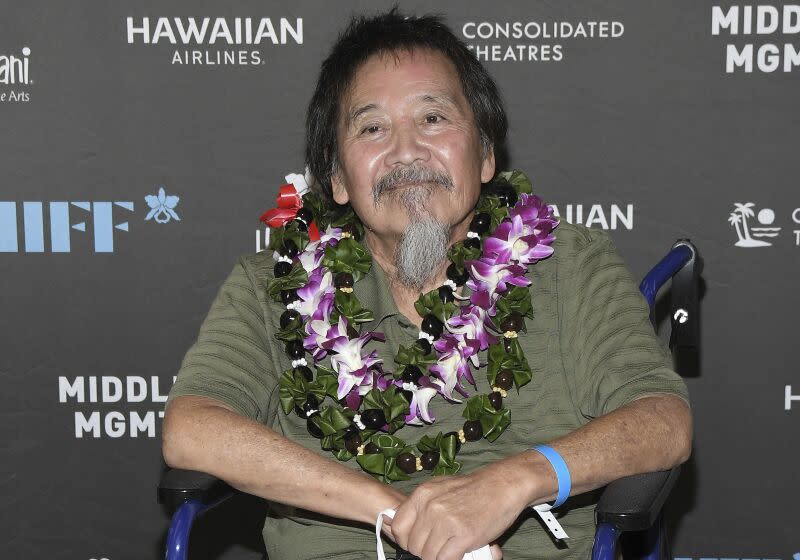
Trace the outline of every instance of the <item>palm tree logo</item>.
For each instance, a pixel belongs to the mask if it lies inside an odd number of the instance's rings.
[[[751,202],[743,203],[734,202],[735,209],[729,215],[728,222],[735,228],[738,240],[734,245],[738,247],[755,247],[772,246],[771,242],[759,238],[774,238],[779,234],[781,227],[769,227],[773,224],[775,217],[775,212],[767,207],[759,211],[757,215],[757,220],[763,227],[750,227],[748,223],[748,218],[756,217],[754,210],[755,204]]]

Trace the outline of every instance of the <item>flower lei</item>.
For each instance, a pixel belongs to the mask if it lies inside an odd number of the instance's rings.
[[[371,258],[361,243],[364,228],[349,206],[342,210],[329,207],[316,192],[309,191],[301,174],[286,177],[295,184],[282,186],[277,208],[266,212],[261,219],[273,228],[268,246],[275,251],[274,279],[268,285],[269,296],[286,306],[276,337],[284,343],[292,365],[280,378],[280,403],[285,414],[295,413],[306,421],[309,433],[320,440],[322,447],[344,462],[355,457],[362,469],[385,482],[409,479],[411,474],[424,469],[436,475],[457,473],[462,464],[455,460],[462,444],[484,438],[494,442],[510,424],[510,412],[503,403],[513,385],[518,389],[531,381],[532,373],[517,339],[517,333],[525,330],[525,318],[533,316],[526,268],[552,254],[553,230],[558,224],[550,207],[532,193],[530,181],[519,171],[500,173],[483,191],[466,239],[453,245],[448,252],[450,263],[444,285],[419,297],[414,306],[423,319],[418,341],[407,348],[401,345],[394,360],[398,367],[394,372],[384,371],[378,353],[363,350],[369,340],[386,340],[381,332],[360,332],[358,325],[374,320],[372,312],[362,306],[353,292],[353,285],[371,270]],[[405,426],[436,422],[429,403],[438,394],[450,402],[461,402],[455,394],[468,398],[462,415],[467,419],[460,431],[423,437],[413,446],[393,434]],[[486,373],[492,392],[469,396],[465,384],[476,386],[469,364],[476,368],[488,365]],[[472,291],[469,297],[460,296],[455,291],[464,284]],[[480,364],[477,353],[488,349],[488,364]],[[310,354],[313,372],[305,353]],[[329,397],[334,404],[323,404]]]

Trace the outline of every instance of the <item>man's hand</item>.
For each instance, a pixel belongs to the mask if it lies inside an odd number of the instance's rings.
[[[501,462],[493,464],[467,475],[436,477],[416,488],[406,501],[401,504],[391,525],[392,536],[399,546],[425,560],[461,560],[464,554],[492,542],[508,528],[527,505],[528,491],[519,491],[522,484],[528,485],[532,480],[522,481],[515,478],[511,469]],[[498,545],[492,545],[492,551],[494,560],[502,558],[502,553]]]
[[[552,467],[540,452],[525,451],[486,466],[470,474],[435,478],[419,486],[397,509],[397,514],[391,525],[391,534],[398,545],[425,560],[460,560],[464,554],[494,541],[512,524],[525,507],[555,500],[558,490],[557,479]],[[688,405],[675,395],[644,395],[630,403],[592,421],[571,433],[548,443],[567,461],[572,479],[572,495],[593,490],[621,477],[670,468],[685,461],[691,452],[692,419]],[[497,558],[498,548],[492,548]]]

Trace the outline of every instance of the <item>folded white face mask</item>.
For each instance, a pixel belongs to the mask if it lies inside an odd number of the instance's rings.
[[[378,514],[376,522],[376,528],[375,532],[377,541],[377,556],[378,560],[386,560],[381,539],[381,531],[383,524],[383,516],[393,519],[396,513],[395,509],[387,509]],[[485,545],[479,549],[468,553],[464,555],[463,560],[492,560],[492,555],[489,545]]]

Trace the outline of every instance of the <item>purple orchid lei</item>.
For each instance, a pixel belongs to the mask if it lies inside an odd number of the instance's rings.
[[[436,420],[428,408],[436,392],[450,401],[461,402],[453,393],[469,397],[463,382],[476,386],[469,363],[476,368],[481,367],[477,354],[496,342],[491,321],[497,300],[510,286],[528,287],[531,283],[526,277],[527,267],[552,254],[553,230],[558,222],[553,217],[552,211],[539,197],[522,193],[518,202],[509,212],[509,220],[504,221],[484,240],[481,258],[464,263],[471,272],[467,287],[473,291],[471,297],[446,324],[447,330],[433,345],[438,357],[436,364],[429,368],[431,375],[423,378],[416,384],[404,383],[413,396],[406,424],[432,423]],[[342,238],[342,229],[329,227],[319,242],[311,242],[297,258],[308,274],[308,283],[296,291],[300,300],[291,305],[306,321],[306,337],[302,344],[317,364],[332,352],[331,364],[339,379],[337,397],[351,403],[361,403],[359,398],[383,382],[384,388],[389,384],[380,368],[381,360],[375,351],[366,353],[362,347],[371,339],[384,341],[383,333],[367,332],[353,339],[347,335],[348,321],[343,315],[331,326],[330,319],[334,306],[335,288],[332,281],[332,273],[320,264],[327,244],[334,245]],[[403,389],[404,382],[396,380],[391,383]]]
[[[556,239],[552,233],[558,222],[553,218],[552,210],[537,196],[522,193],[518,202],[509,212],[510,220],[501,222],[494,232],[484,239],[482,253],[480,259],[464,262],[471,276],[466,285],[473,291],[468,303],[461,307],[458,313],[446,322],[447,332],[433,345],[439,357],[437,364],[429,369],[437,376],[432,381],[442,395],[449,400],[459,402],[453,395],[454,390],[465,397],[469,396],[462,382],[475,386],[475,382],[468,361],[476,368],[480,367],[477,353],[496,343],[496,337],[491,333],[494,326],[491,319],[496,313],[495,303],[510,286],[528,287],[531,283],[526,277],[527,267],[553,254],[552,242]]]
[[[526,288],[532,283],[526,276],[529,266],[553,254],[554,230],[559,224],[550,208],[538,196],[505,188],[499,197],[500,203],[488,206],[489,213],[477,214],[464,245],[473,249],[464,260],[460,283],[449,276],[441,290],[451,295],[450,315],[435,329],[436,318],[424,322],[419,336],[422,346],[435,353],[435,362],[429,365],[426,373],[409,378],[384,371],[382,361],[377,352],[364,348],[370,340],[385,341],[384,333],[370,332],[358,333],[353,322],[337,307],[337,290],[345,297],[352,294],[353,276],[348,274],[350,282],[339,282],[339,275],[326,266],[324,257],[346,239],[350,241],[352,232],[328,225],[318,241],[310,242],[292,256],[275,251],[276,262],[302,267],[308,279],[285,305],[302,319],[302,349],[309,353],[318,369],[328,360],[336,381],[335,396],[353,415],[344,417],[360,430],[367,428],[366,410],[357,412],[376,390],[381,394],[392,388],[403,394],[408,406],[404,415],[391,428],[385,415],[380,413],[377,425],[373,418],[371,441],[388,445],[385,440],[378,441],[374,434],[391,433],[403,425],[421,425],[436,422],[431,403],[438,394],[451,403],[461,403],[460,397],[469,398],[468,386],[477,387],[472,370],[488,365],[480,361],[479,354],[504,340],[506,352],[513,352],[517,331],[525,326],[520,314],[503,307],[504,321],[496,325],[501,300],[514,288]],[[357,437],[358,446],[347,446],[344,459],[357,455],[364,469],[389,481],[404,477],[391,475],[381,467],[368,468],[361,460],[367,444]],[[319,414],[318,398],[311,398],[303,405],[311,434],[324,439],[332,435],[311,422],[312,415]],[[510,372],[503,380],[495,373],[489,375],[496,400],[489,399],[494,406],[511,386]],[[396,456],[397,464],[406,474],[427,467],[424,452],[422,459],[407,452],[415,464],[404,465],[403,457]],[[493,441],[508,424],[508,414],[495,423],[502,424],[491,439],[478,422],[478,434]],[[305,357],[290,353],[293,368],[306,367]],[[460,430],[457,436],[461,443],[478,439]],[[456,289],[465,283],[470,292],[469,296],[456,295]],[[487,231],[492,218],[499,224],[492,232]],[[512,382],[519,386],[527,381],[514,378]]]

